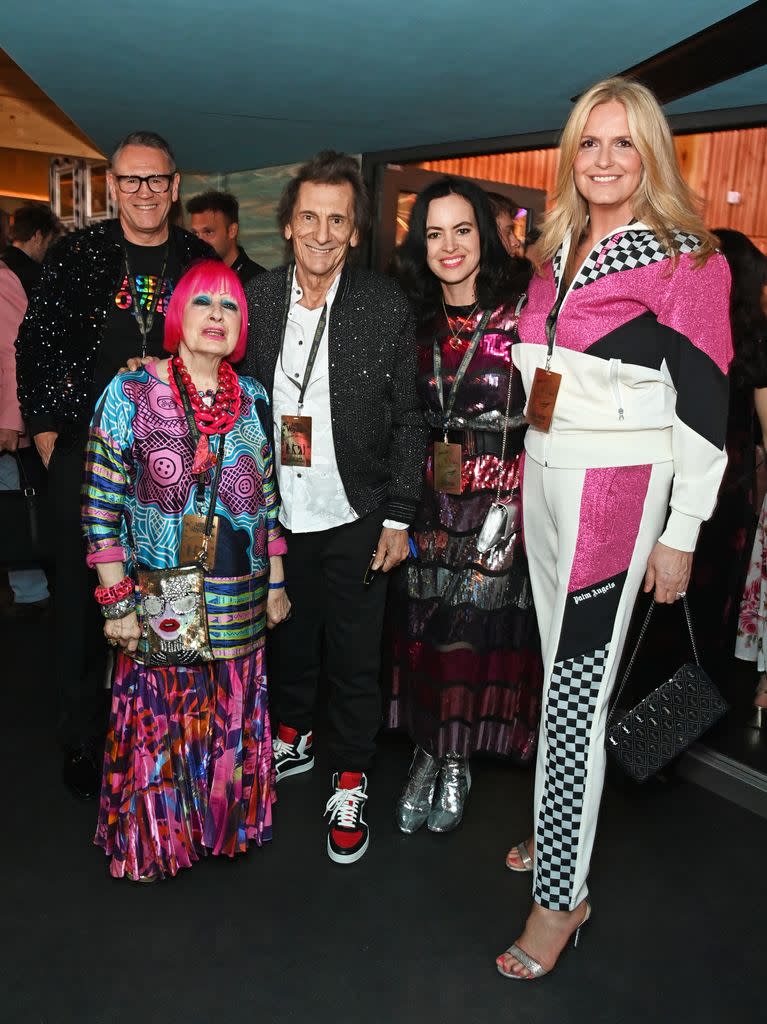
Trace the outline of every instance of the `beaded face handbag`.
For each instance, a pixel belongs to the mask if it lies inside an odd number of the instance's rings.
[[[606,748],[628,775],[641,783],[656,773],[694,742],[728,711],[728,706],[699,661],[687,598],[682,597],[683,605],[695,662],[685,663],[666,681],[630,710],[619,709],[619,703],[653,614],[655,602],[651,602],[635,648],[625,672],[608,719]]]
[[[144,663],[150,666],[191,665],[214,659],[209,640],[204,589],[204,572],[197,564],[158,570],[138,570],[138,587],[143,608],[142,639],[138,653]]]

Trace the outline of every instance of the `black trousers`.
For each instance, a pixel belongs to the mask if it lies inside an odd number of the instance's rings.
[[[292,617],[273,631],[270,670],[270,688],[273,714],[279,722],[304,734],[312,730],[324,641],[325,668],[329,685],[329,748],[333,771],[366,771],[375,751],[375,738],[381,722],[381,696],[379,682],[381,637],[388,578],[381,573],[368,587],[362,581],[380,536],[384,513],[380,510],[352,523],[325,531],[310,533],[286,533],[288,548],[285,564],[287,591],[292,603]]]
[[[86,548],[80,521],[81,489],[84,477],[85,438],[79,434],[75,440],[58,441],[49,465],[49,494],[54,540],[55,587],[54,596],[54,668],[58,698],[58,724],[59,740],[64,748],[74,748],[84,742],[103,739],[106,724],[105,709],[107,702],[103,684],[106,667],[107,649],[103,634],[103,621],[93,595],[98,580],[95,572],[86,566]]]

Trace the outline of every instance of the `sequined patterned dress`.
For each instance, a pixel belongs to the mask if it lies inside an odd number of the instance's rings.
[[[415,742],[437,758],[454,751],[466,757],[479,751],[529,761],[534,754],[542,684],[540,646],[525,555],[519,538],[480,556],[475,542],[501,476],[502,496],[518,488],[524,432],[522,387],[510,362],[512,308],[501,307],[492,314],[458,392],[448,427],[450,440],[463,442],[461,495],[434,492],[431,444],[425,466],[424,496],[412,531],[418,552],[393,584],[390,610],[393,655],[389,673],[390,696],[388,725],[406,729]],[[426,419],[438,439],[442,417],[433,368],[433,343],[435,336],[441,349],[444,393],[447,401],[457,370],[482,316],[479,311],[465,320],[471,308],[447,307],[450,329],[442,316],[418,334],[419,388]],[[502,463],[502,433],[510,371],[513,375],[509,435]]]
[[[283,553],[270,449],[255,404],[266,397],[260,384],[242,377],[242,413],[227,437],[216,511],[220,518],[215,563],[204,584],[213,661],[196,666],[149,668],[122,653],[117,656],[95,843],[111,857],[110,872],[117,878],[175,874],[208,853],[233,855],[272,838],[272,750],[264,656],[265,612],[269,554]],[[195,445],[168,385],[145,370],[115,378],[100,400],[90,429],[83,502],[83,521],[90,555],[115,550],[129,564],[155,569],[177,565],[183,514],[194,511],[195,486],[191,471]]]

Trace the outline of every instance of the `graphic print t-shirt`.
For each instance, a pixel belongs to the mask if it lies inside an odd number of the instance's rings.
[[[151,331],[147,337],[146,354],[162,358],[167,356],[162,347],[165,314],[175,283],[181,274],[172,243],[155,246],[139,246],[125,241],[131,275],[134,279],[140,308],[145,320],[158,286],[160,291]],[[123,260],[120,276],[110,303],[104,335],[98,353],[94,376],[94,401],[129,358],[142,355],[142,335],[134,313],[133,297]],[[159,282],[167,248],[168,256],[165,272]]]

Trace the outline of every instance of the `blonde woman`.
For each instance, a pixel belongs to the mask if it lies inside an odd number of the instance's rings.
[[[608,707],[634,602],[641,585],[660,603],[673,603],[686,592],[699,525],[711,516],[726,461],[724,450],[728,395],[727,370],[732,353],[728,312],[729,272],[712,236],[704,227],[677,166],[670,131],[654,96],[639,84],[616,78],[596,84],[578,100],[563,132],[555,209],[545,223],[540,245],[542,264],[531,285],[513,356],[525,384],[528,422],[523,498],[527,551],[544,656],[544,700],[536,777],[534,838],[512,850],[506,862],[512,870],[534,870],[533,908],[519,940],[497,959],[498,970],[507,978],[534,979],[551,970],[570,937],[590,918],[587,879],[604,777],[604,735]]]

